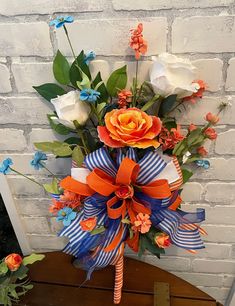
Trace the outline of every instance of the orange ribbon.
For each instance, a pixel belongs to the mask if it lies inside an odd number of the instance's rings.
[[[143,205],[143,204],[136,201],[134,195],[127,196],[123,195],[123,198],[118,192],[123,186],[127,186],[130,188],[136,188],[149,196],[153,198],[162,199],[169,197],[171,197],[171,191],[167,180],[161,179],[144,186],[137,185],[136,182],[140,168],[139,164],[128,158],[124,158],[119,167],[116,178],[110,176],[102,170],[98,168],[96,168],[88,175],[86,180],[87,184],[84,184],[77,181],[70,177],[67,177],[60,182],[60,186],[64,189],[84,196],[90,196],[97,193],[107,197],[114,193],[116,195],[107,201],[107,213],[110,219],[117,219],[121,217],[124,219],[127,212],[130,218],[131,223],[134,223],[137,213],[151,214],[151,210]],[[106,252],[113,250],[121,241],[124,229],[123,223],[122,222],[119,231],[110,244],[105,249]],[[128,240],[128,244],[135,249],[137,248],[138,240],[138,236],[135,234],[133,238]],[[178,207],[181,202],[179,196],[170,208],[174,210]],[[112,208],[119,200],[123,200],[121,206],[117,208]]]

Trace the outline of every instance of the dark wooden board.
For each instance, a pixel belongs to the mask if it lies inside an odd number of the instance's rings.
[[[154,282],[166,282],[170,284],[170,295],[176,297],[192,298],[211,301],[215,301],[212,297],[185,281],[157,267],[129,258],[125,258],[124,281],[123,291],[127,292],[153,294]],[[35,263],[30,270],[30,275],[31,279],[40,282],[55,284],[78,286],[83,282],[86,276],[85,272],[75,268],[71,265],[72,257],[60,252],[46,253],[46,258],[41,262]],[[95,288],[113,290],[114,280],[114,267],[110,266],[107,268],[94,272],[90,281],[83,285],[83,288]]]
[[[111,290],[107,290],[84,288],[79,288],[68,286],[59,285],[43,284],[37,283],[39,284],[34,284],[34,289],[25,296],[19,305],[20,306],[113,306],[113,293]],[[124,292],[121,300],[120,306],[133,306],[137,305],[146,306],[153,306],[153,295],[148,294],[144,294],[130,293]],[[171,306],[216,306],[216,301],[205,301],[201,300],[172,297],[171,300]]]

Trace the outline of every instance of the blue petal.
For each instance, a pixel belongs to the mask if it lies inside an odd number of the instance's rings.
[[[64,17],[65,22],[70,23],[72,23],[74,21],[74,17],[72,16],[68,16]]]

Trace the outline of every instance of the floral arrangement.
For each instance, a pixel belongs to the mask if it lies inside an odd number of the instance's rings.
[[[0,304],[3,304],[5,306],[10,306],[14,303],[19,302],[20,296],[24,295],[33,288],[33,286],[27,277],[28,270],[29,270],[27,266],[37,261],[40,261],[46,256],[38,254],[32,254],[23,258],[18,254],[13,253],[0,260]]]
[[[182,200],[180,195],[184,184],[189,180],[196,168],[200,167],[208,169],[210,165],[209,161],[203,158],[208,154],[203,144],[208,140],[214,141],[217,136],[214,126],[219,120],[219,115],[227,103],[221,103],[217,114],[207,113],[204,126],[196,126],[192,123],[186,132],[181,129],[174,116],[176,111],[186,107],[191,103],[198,103],[207,87],[203,80],[195,80],[195,68],[189,60],[165,53],[153,58],[149,79],[140,84],[138,80],[138,65],[141,58],[147,51],[148,45],[143,35],[143,25],[139,24],[136,29],[131,30],[129,46],[133,49],[136,63],[136,75],[130,88],[127,87],[128,74],[126,65],[114,71],[104,83],[100,72],[95,76],[91,75],[89,64],[95,57],[93,50],[85,54],[83,50],[76,56],[65,24],[73,22],[72,16],[55,18],[50,24],[56,28],[63,28],[74,59],[71,64],[58,49],[53,64],[54,77],[58,83],[47,83],[33,88],[44,98],[55,107],[55,113],[47,115],[51,128],[59,134],[67,137],[64,142],[59,141],[34,143],[37,150],[31,164],[36,169],[45,168],[52,176],[52,183],[42,185],[53,198],[50,211],[65,226],[58,235],[68,237],[69,241],[64,251],[75,256],[77,266],[86,270],[88,280],[94,270],[112,264],[116,266],[116,274],[114,296],[114,303],[119,304],[121,297],[124,247],[127,245],[141,256],[146,250],[159,257],[170,245],[175,245],[193,253],[204,247],[200,235],[206,234],[199,224],[205,219],[204,209],[199,209],[194,213],[186,213],[179,208]],[[47,154],[52,152],[57,158],[72,157],[71,175],[60,180],[46,167]],[[11,171],[20,173],[13,168],[11,158],[2,162],[0,170],[5,174]]]

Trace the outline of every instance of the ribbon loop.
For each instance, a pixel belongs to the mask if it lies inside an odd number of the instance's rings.
[[[133,183],[136,181],[140,168],[140,166],[132,160],[126,157],[126,158],[123,159],[118,170],[116,178],[116,183],[122,185],[130,185],[132,181]]]

